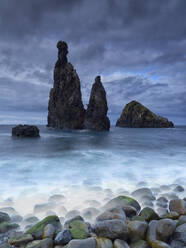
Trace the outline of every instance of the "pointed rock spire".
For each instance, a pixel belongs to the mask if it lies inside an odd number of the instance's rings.
[[[68,51],[68,47],[67,43],[63,41],[59,41],[57,44],[58,52],[58,59],[55,65],[54,72],[54,83],[53,87],[50,92],[50,96],[48,108],[48,126],[51,127],[63,129],[81,129],[83,128],[85,112],[84,107],[82,102],[82,98],[80,86],[80,81],[78,75],[72,65],[68,62],[67,57]]]
[[[110,122],[108,116],[107,118],[107,113],[108,109],[107,104],[106,93],[101,81],[101,77],[99,76],[97,76],[91,90],[91,93],[88,106],[85,117],[85,127],[88,129],[99,131],[108,131],[110,128]]]

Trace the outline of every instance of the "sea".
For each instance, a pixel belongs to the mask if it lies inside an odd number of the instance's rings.
[[[38,126],[40,130],[40,138],[12,138],[11,133],[12,125],[0,125],[0,202],[16,201],[18,210],[26,214],[31,213],[35,204],[45,202],[48,197],[54,194],[63,194],[66,198],[66,207],[70,210],[82,208],[85,202],[98,200],[108,200],[118,194],[130,192],[140,187],[158,187],[161,185],[173,185],[171,184],[186,186],[186,126],[178,126],[174,128],[127,128],[111,127],[110,132],[95,132],[86,130],[72,131],[66,131],[50,129],[45,126]]]

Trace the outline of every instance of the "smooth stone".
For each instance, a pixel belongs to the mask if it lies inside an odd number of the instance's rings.
[[[71,224],[72,223],[76,220],[83,221],[84,223],[84,219],[79,215],[66,221],[64,225],[65,227],[65,228],[69,229],[69,228]]]
[[[55,232],[59,231],[60,229],[61,231],[61,224],[59,218],[55,215],[53,216],[49,216],[45,218],[33,226],[29,229],[28,229],[26,233],[28,233],[32,235],[35,239],[41,239],[42,237],[43,231],[46,225],[51,224],[55,227]]]
[[[181,225],[186,223],[186,215],[181,215],[178,220],[177,226]]]
[[[158,239],[165,242],[169,241],[169,240],[173,234],[176,228],[176,222],[174,220],[168,219],[161,219],[163,220],[159,220],[157,224],[156,231]]]
[[[152,220],[158,220],[159,218],[159,217],[155,211],[151,208],[147,207],[146,207],[142,209],[139,215],[140,216],[141,216],[148,222]]]
[[[67,213],[65,216],[66,219],[70,219],[75,217],[79,215],[80,215],[80,211],[76,210],[72,210],[68,212]]]
[[[140,211],[141,208],[138,202],[134,199],[130,197],[126,196],[119,196],[117,197],[112,199],[103,207],[106,209],[114,208],[116,207],[120,207],[122,208],[126,206],[130,206],[134,207],[137,211]]]
[[[102,237],[113,239],[119,238],[122,236],[123,239],[125,239],[127,238],[129,233],[127,225],[121,220],[117,219],[113,219],[115,220],[110,220],[100,221],[95,224],[94,229],[94,230],[97,235],[97,236]]]
[[[96,248],[113,248],[113,245],[111,240],[110,239],[99,237],[101,238],[97,237],[96,238]]]
[[[25,248],[53,248],[53,240],[49,238],[45,238],[47,239],[39,240],[35,240],[27,244]]]
[[[128,244],[126,244],[128,243],[123,240],[117,239],[114,241],[114,245],[113,243],[114,247],[112,248],[130,248]]]
[[[174,211],[181,215],[182,215],[186,214],[186,202],[184,200],[180,199],[173,199],[175,200],[171,200],[169,204],[169,207],[170,211]]]
[[[67,247],[70,248],[97,248],[96,246],[96,242],[95,238],[91,237],[92,238],[82,239],[83,240],[78,239],[74,239],[69,242]]]
[[[165,197],[169,200],[178,199],[180,198],[174,193],[163,193],[165,194],[161,194],[161,196]]]
[[[183,224],[177,227],[175,231],[173,236],[173,240],[176,240],[182,242],[185,246],[186,244],[186,223],[184,224]]]
[[[181,186],[179,185],[175,187],[174,190],[176,192],[184,192],[184,188]]]
[[[172,211],[160,217],[163,218],[167,218],[175,220],[179,218],[179,214],[176,212]]]
[[[36,204],[34,207],[34,213],[40,213],[45,212],[52,209],[52,208],[56,207],[54,202],[46,202],[48,203]]]
[[[9,222],[11,220],[8,214],[4,212],[0,212],[0,223],[5,222]]]
[[[55,240],[55,244],[60,245],[65,245],[70,242],[70,241],[72,238],[70,230],[64,230],[60,232],[59,232],[56,237]]]
[[[146,238],[147,241],[150,246],[152,242],[156,240],[157,240],[156,230],[157,224],[158,221],[156,220],[152,220],[149,224],[147,231]]]
[[[101,212],[95,208],[91,207],[88,208],[84,209],[82,212],[83,217],[87,219],[91,219],[96,216]]]
[[[20,215],[15,215],[11,216],[11,221],[14,222],[19,223],[23,221],[23,217]]]
[[[181,242],[176,240],[172,240],[170,245],[171,247],[172,248],[184,248],[185,246],[184,247],[184,243]]]
[[[144,240],[139,240],[135,242],[133,242],[130,244],[130,248],[150,248],[150,247],[146,241]]]
[[[122,208],[118,207],[117,208],[113,208],[109,209],[102,213],[98,216],[97,215],[96,221],[112,220],[113,219],[120,219],[124,221],[126,220],[126,216],[125,213]]]
[[[160,207],[157,209],[157,213],[160,217],[160,219],[163,215],[164,216],[168,214],[168,210],[165,208]]]
[[[42,235],[43,239],[48,238],[52,238],[53,239],[56,229],[55,228],[52,224],[48,224],[44,227],[43,232],[43,237]]]
[[[33,238],[31,234],[24,234],[18,237],[14,237],[9,239],[8,242],[10,245],[17,246],[21,246],[25,245],[30,242],[33,241]]]
[[[16,210],[12,207],[2,207],[4,208],[0,208],[0,211],[3,212],[4,212],[11,216],[14,215],[18,214],[17,213]]]
[[[155,198],[153,195],[152,191],[148,188],[144,187],[145,188],[141,188],[136,190],[131,193],[132,196],[139,199],[143,199],[143,197],[146,199],[150,200],[154,200]]]
[[[165,197],[161,197],[157,199],[156,204],[158,206],[163,208],[167,208],[168,203],[167,205],[168,201]]]
[[[129,235],[130,239],[133,243],[133,241],[141,240],[145,239],[145,237],[148,225],[146,222],[136,221],[131,221],[128,223]]]
[[[153,241],[151,245],[152,247],[153,248],[171,248],[167,243],[157,240],[155,241]]]
[[[87,226],[86,223],[82,222],[84,221],[79,220],[75,220],[72,222],[71,223],[69,227],[69,229],[71,233],[72,239],[85,239],[89,237],[90,237],[89,231]]]
[[[143,209],[145,207],[153,207],[154,205],[152,201],[144,201],[142,204]]]
[[[10,230],[17,229],[19,228],[19,225],[15,223],[3,222],[1,223],[0,224],[0,234],[3,233],[4,233]]]

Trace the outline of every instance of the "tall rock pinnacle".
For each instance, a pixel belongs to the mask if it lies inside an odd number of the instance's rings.
[[[67,43],[63,41],[59,41],[57,44],[58,52],[58,59],[55,65],[54,72],[54,82],[53,87],[50,92],[50,96],[48,108],[48,126],[51,127],[63,129],[81,129],[83,128],[85,112],[83,105],[82,100],[80,85],[80,81],[78,75],[72,65],[68,62],[67,57],[68,51],[68,47]]]
[[[88,130],[89,129],[97,131],[108,131],[110,128],[110,122],[108,116],[107,118],[107,113],[108,109],[107,104],[106,93],[104,88],[101,82],[101,77],[99,76],[97,76],[91,90],[91,93],[88,106],[85,117],[85,126]]]

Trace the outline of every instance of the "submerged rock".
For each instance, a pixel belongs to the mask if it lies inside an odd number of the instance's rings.
[[[110,122],[108,116],[107,118],[107,113],[108,109],[107,104],[106,93],[101,81],[101,77],[99,76],[98,75],[95,79],[95,82],[92,87],[88,106],[85,117],[85,126],[88,130],[89,129],[97,131],[108,131],[110,128]]]
[[[140,128],[163,128],[174,127],[174,124],[164,117],[158,116],[152,112],[144,106],[138,102],[136,101],[131,101],[131,102],[127,104],[123,110],[121,115],[119,119],[117,121],[116,126],[121,127]]]
[[[80,81],[78,75],[72,65],[67,61],[68,48],[67,43],[63,41],[59,41],[57,44],[58,52],[58,59],[55,65],[54,74],[54,82],[53,87],[50,92],[50,96],[48,108],[48,126],[51,127],[63,129],[82,129],[83,127],[85,111],[83,106],[81,93],[80,86]]]
[[[39,132],[39,130],[37,126],[27,125],[19,125],[13,128],[12,129],[12,136],[17,137],[40,137]]]

